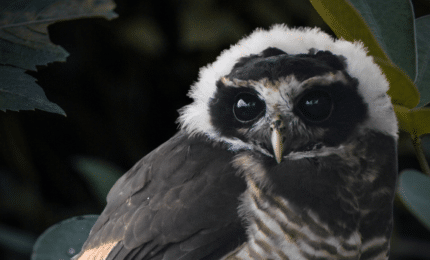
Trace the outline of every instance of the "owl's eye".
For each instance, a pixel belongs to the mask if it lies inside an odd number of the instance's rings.
[[[329,118],[331,114],[333,107],[333,103],[331,97],[327,92],[319,90],[315,90],[308,93],[303,96],[299,101],[297,105],[298,109],[305,118],[307,120],[313,122],[321,122]]]
[[[255,119],[265,111],[265,103],[257,96],[253,94],[249,93],[239,93],[235,98],[235,100],[233,108],[233,112],[237,120],[243,122],[247,122]]]

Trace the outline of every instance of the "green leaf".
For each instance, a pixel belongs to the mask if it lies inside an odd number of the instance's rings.
[[[420,221],[424,225],[430,230],[430,177],[425,175],[422,173],[415,170],[406,170],[401,173],[397,193],[404,204]]]
[[[377,29],[381,26],[378,22],[384,18],[373,19],[369,25],[365,19],[358,9],[350,2],[345,0],[311,0],[312,4],[324,20],[332,29],[339,38],[343,38],[348,41],[362,41],[369,51],[369,55],[373,56],[375,61],[381,68],[390,84],[390,89],[388,93],[391,97],[393,103],[404,106],[408,108],[413,108],[419,103],[419,94],[417,89],[409,76],[390,59],[378,42],[377,37],[385,37],[385,34],[379,33]],[[384,9],[372,10],[366,10],[363,11],[369,16],[376,12],[380,12],[384,15],[389,16],[392,14],[380,11]],[[374,8],[376,3],[368,4],[369,0],[363,0],[363,4],[367,9]],[[411,15],[400,8],[393,19],[401,19],[396,16],[400,13],[407,16]],[[390,42],[385,41],[385,45],[390,45]],[[400,47],[397,46],[391,50],[395,50]],[[406,38],[406,40],[413,41],[413,39]],[[377,25],[376,29],[370,28]],[[379,34],[374,36],[375,31]],[[410,42],[407,46],[411,46]],[[412,53],[411,51],[406,53]],[[399,59],[396,55],[396,59]],[[379,2],[380,0],[374,1]]]
[[[54,225],[49,228],[39,237],[34,245],[31,260],[48,260],[69,259],[78,253],[79,253],[84,243],[88,237],[90,231],[97,219],[99,215],[87,215],[70,218]]]
[[[41,87],[37,85],[34,78],[26,74],[24,69],[0,65],[0,77],[1,81],[0,88],[0,110],[5,111],[7,109],[13,111],[38,109],[49,112],[56,113],[66,116],[66,113],[57,105],[49,101]]]
[[[421,96],[420,102],[417,106],[423,106],[430,102],[430,39],[430,15],[429,15],[418,18],[415,22],[416,34],[417,51],[418,57],[418,73],[415,82],[420,92]]]
[[[430,108],[425,107],[410,109],[402,106],[394,105],[394,109],[398,120],[399,127],[400,129],[409,133],[413,136],[421,136],[425,134],[430,134]]]
[[[411,110],[411,120],[413,124],[415,133],[417,136],[421,136],[425,134],[429,134],[430,132],[430,108],[415,108]]]
[[[77,156],[71,160],[74,167],[84,178],[91,186],[94,193],[102,205],[106,205],[106,198],[108,193],[112,187],[118,179],[124,172],[123,170],[116,166],[103,160],[86,157]]]
[[[386,92],[390,95],[392,103],[404,106],[408,108],[414,108],[419,102],[420,98],[420,94],[418,90],[410,78],[406,74],[390,61],[377,59],[375,57],[375,62],[379,65],[381,69],[386,76],[390,86],[390,89]]]
[[[414,16],[411,3],[407,0],[349,0],[352,4],[359,12],[367,24],[380,45],[388,55],[392,61],[406,73],[413,81],[416,77],[416,53],[415,46],[414,23]]]
[[[65,61],[68,54],[63,48],[50,42],[47,28],[51,24],[61,21],[89,17],[101,16],[111,19],[117,16],[112,10],[115,6],[113,0],[1,0],[0,5],[0,105],[0,110],[33,110],[37,108],[46,111],[65,115],[64,111],[55,104],[49,102],[44,95],[42,89],[36,85],[30,76],[22,74],[27,70],[36,70],[36,65],[44,65],[56,61]],[[11,76],[7,77],[3,76],[12,71],[19,82],[13,84]],[[28,95],[42,92],[43,96],[42,100],[38,100],[40,95],[32,98]],[[22,87],[13,90],[18,85]]]
[[[398,122],[398,128],[409,133],[412,135],[414,135],[415,134],[413,128],[414,128],[412,122],[410,115],[410,109],[403,106],[397,105],[393,105],[396,115]]]

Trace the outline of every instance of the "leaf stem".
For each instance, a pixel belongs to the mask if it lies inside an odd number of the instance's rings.
[[[425,157],[425,155],[422,146],[421,139],[419,136],[412,134],[411,136],[413,144],[417,158],[419,162],[420,166],[422,170],[426,175],[430,176],[430,168]]]

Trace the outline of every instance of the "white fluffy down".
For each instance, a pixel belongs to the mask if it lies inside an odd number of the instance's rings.
[[[179,121],[181,127],[191,134],[204,133],[210,138],[221,139],[212,127],[210,120],[208,103],[216,91],[216,81],[230,72],[236,62],[242,57],[257,54],[269,47],[276,47],[290,54],[308,53],[309,49],[314,48],[318,50],[328,50],[334,54],[345,56],[346,60],[348,73],[359,80],[359,92],[362,96],[369,109],[369,118],[363,125],[362,130],[371,129],[379,131],[397,138],[398,127],[397,122],[390,98],[386,93],[389,87],[388,82],[378,66],[373,62],[373,58],[367,55],[367,51],[361,42],[352,43],[341,39],[336,40],[318,28],[289,28],[285,25],[275,25],[269,30],[256,29],[251,35],[242,39],[228,50],[224,50],[214,63],[201,68],[198,81],[192,85],[189,96],[194,99],[193,103],[181,109]],[[225,140],[234,147],[239,140]]]

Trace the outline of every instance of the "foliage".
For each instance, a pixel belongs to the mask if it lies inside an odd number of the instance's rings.
[[[44,65],[56,61],[65,61],[68,54],[61,46],[54,45],[50,42],[47,28],[51,24],[61,21],[89,17],[103,16],[109,19],[117,17],[113,11],[114,5],[112,1],[108,0],[93,1],[89,0],[79,0],[69,1],[63,0],[29,1],[1,0],[0,6],[0,110],[4,111],[9,110],[15,111],[40,109],[49,112],[61,114],[65,116],[66,114],[59,106],[49,101],[40,87],[35,83],[35,79],[24,72],[28,70],[35,70],[37,65]]]
[[[365,0],[311,0],[312,4],[338,37],[351,41],[362,41],[385,74],[390,84],[389,94],[392,99],[399,123],[400,129],[409,133],[412,139],[422,170],[428,175],[418,176],[416,172],[405,171],[401,176],[397,194],[411,211],[425,226],[430,227],[430,218],[428,212],[430,201],[430,170],[421,145],[420,136],[430,133],[430,108],[421,107],[430,102],[430,40],[430,15],[415,19],[410,1],[404,0],[383,1]]]
[[[64,259],[69,259],[74,255],[79,252],[88,236],[92,226],[94,225],[99,215],[87,215],[85,216],[80,216],[71,218],[63,221],[52,226],[48,229],[39,237],[34,245],[31,260]]]
[[[401,199],[406,206],[429,230],[430,228],[430,188],[430,178],[418,171],[412,170],[405,170],[400,177],[399,184],[398,192]]]

